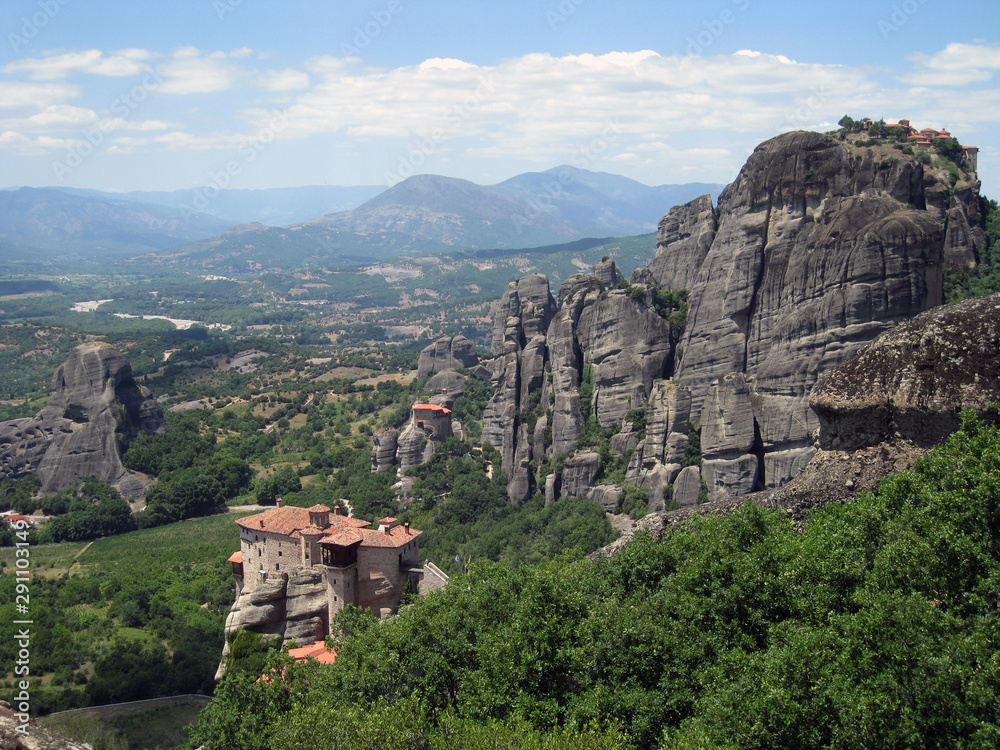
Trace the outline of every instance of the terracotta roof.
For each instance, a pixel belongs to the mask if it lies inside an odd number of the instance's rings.
[[[386,532],[375,529],[365,529],[361,531],[365,537],[361,547],[401,547],[420,535],[421,531],[410,529],[401,526],[397,526]]]
[[[320,530],[328,535],[321,539],[321,543],[351,544],[358,540],[353,536],[349,537],[355,541],[328,541],[328,539],[346,534],[356,535],[363,540],[362,546],[377,547],[395,547],[402,546],[420,534],[420,530],[408,529],[401,526],[394,526],[389,533],[370,528],[370,523],[361,519],[329,515],[330,526]],[[316,529],[312,525],[309,517],[311,509],[286,506],[239,519],[235,522],[248,531],[282,535],[297,540],[303,530]]]
[[[228,560],[230,563],[243,564],[242,551],[238,550],[229,557]]]
[[[307,509],[310,512],[316,513],[325,512],[329,512],[331,508],[321,504],[317,504]]]
[[[412,410],[428,410],[438,412],[445,414],[450,414],[451,410],[437,404],[421,403],[413,404]]]
[[[298,531],[300,535],[320,535],[324,533],[324,531],[322,528],[315,526],[311,525]]]
[[[287,506],[281,508],[277,508],[237,520],[236,523],[249,531],[261,531],[289,536],[294,532],[310,525],[309,510],[302,508]]]
[[[340,546],[349,546],[363,541],[364,538],[362,533],[354,529],[341,529],[324,537],[320,541],[321,544],[334,544]]]
[[[328,651],[324,641],[319,640],[310,645],[288,650],[289,655],[298,661],[308,658],[312,658],[322,664],[331,664],[335,662],[336,658],[336,652]]]

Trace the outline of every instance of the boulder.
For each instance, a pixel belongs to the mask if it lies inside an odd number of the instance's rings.
[[[399,435],[396,430],[380,430],[373,435],[373,447],[371,452],[372,468],[373,472],[381,473],[396,465],[397,461],[398,439]]]
[[[701,491],[701,472],[699,466],[688,466],[681,470],[673,484],[673,503],[677,508],[697,504]]]
[[[961,409],[972,409],[988,419],[994,419],[1000,398],[1000,382],[995,369],[1000,357],[1000,295],[991,295],[933,309],[887,331],[851,359],[824,374],[810,394],[810,406],[815,410],[820,422],[819,445],[826,450],[855,450],[901,438],[923,448],[941,442],[959,426]]]
[[[422,378],[435,373],[463,368],[472,368],[479,365],[479,360],[473,342],[462,335],[452,337],[446,337],[439,339],[422,350],[418,360],[417,378]]]
[[[601,505],[608,513],[615,513],[620,499],[624,495],[624,491],[620,486],[605,484],[593,487],[587,494],[587,498]]]
[[[424,387],[425,391],[433,395],[431,401],[433,403],[440,403],[436,399],[443,395],[449,397],[452,401],[456,398],[464,393],[466,376],[453,371],[441,371],[432,376],[427,382]],[[443,403],[440,405],[447,405]]]
[[[84,477],[96,477],[114,486],[126,497],[137,497],[144,493],[147,484],[125,469],[120,458],[130,442],[141,432],[153,434],[168,430],[162,410],[148,390],[134,381],[129,362],[120,351],[104,343],[87,343],[74,348],[53,376],[49,402],[35,417],[0,423],[0,478],[17,477],[34,472],[41,481],[40,494],[49,494],[71,487]]]

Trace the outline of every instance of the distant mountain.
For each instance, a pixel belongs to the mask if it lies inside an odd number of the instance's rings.
[[[227,228],[227,224],[213,217],[198,213],[186,213],[176,209],[121,200],[68,193],[59,188],[24,188],[0,191],[0,249],[5,260],[53,258],[69,256],[81,260],[110,260],[167,248],[214,235]]]
[[[251,190],[237,189],[214,191],[208,199],[204,188],[170,191],[135,191],[124,193],[110,193],[94,190],[58,188],[70,193],[105,199],[120,200],[165,206],[177,209],[194,210],[216,217],[230,226],[258,222],[272,226],[283,226],[303,222],[326,214],[353,209],[386,189],[384,185],[346,186],[317,185],[289,188],[278,188]]]
[[[352,211],[329,215],[317,220],[315,224],[328,228],[365,235],[387,232],[409,236],[418,241],[432,241],[455,247],[479,248],[484,247],[527,247],[569,240],[582,236],[577,226],[547,212],[534,210],[524,201],[492,188],[478,185],[467,180],[431,175],[417,175],[397,184]]]
[[[655,229],[660,218],[673,206],[683,204],[701,195],[708,194],[715,200],[725,185],[720,184],[692,183],[651,187],[623,176],[580,169],[566,164],[543,172],[524,173],[493,186],[497,190],[573,225],[580,232],[590,235],[614,234],[618,235],[637,234]]]
[[[293,269],[309,266],[335,267],[370,262],[400,255],[441,253],[460,249],[479,250],[529,249],[586,238],[645,234],[654,230],[661,216],[672,207],[707,193],[717,196],[723,186],[699,183],[650,187],[620,176],[577,169],[566,166],[540,173],[526,173],[494,186],[482,186],[466,180],[432,175],[416,175],[382,192],[356,208],[280,228],[254,224],[237,227],[217,237],[146,256],[140,262],[183,267],[189,265],[226,274]]]

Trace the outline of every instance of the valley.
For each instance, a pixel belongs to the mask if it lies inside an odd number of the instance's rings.
[[[355,737],[376,737],[409,721],[426,744],[442,736],[525,736],[537,743],[585,740],[596,747],[788,746],[789,731],[850,747],[851,726],[880,737],[890,714],[919,734],[934,720],[969,739],[996,718],[964,690],[949,718],[931,711],[925,693],[866,715],[847,710],[820,728],[815,717],[845,694],[858,705],[885,698],[878,681],[904,679],[882,656],[900,650],[935,692],[973,672],[996,681],[984,628],[997,615],[988,593],[996,568],[991,490],[969,520],[953,507],[944,467],[967,455],[967,484],[979,487],[996,444],[989,366],[963,382],[947,362],[992,362],[994,297],[944,309],[941,304],[996,291],[1000,214],[961,155],[911,149],[889,134],[870,139],[846,126],[840,132],[783,134],[760,145],[728,188],[666,208],[656,233],[575,239],[537,247],[506,247],[493,235],[469,233],[432,202],[406,215],[405,242],[371,230],[414,196],[462,191],[464,206],[488,201],[478,188],[423,179],[341,214],[290,227],[242,227],[196,242],[129,256],[108,272],[56,252],[30,267],[7,266],[11,294],[0,299],[3,447],[0,503],[35,520],[31,532],[35,648],[47,655],[32,666],[35,712],[194,692],[216,695],[192,729],[190,746],[321,747],[314,720],[351,726]],[[280,500],[285,509],[345,509],[382,527],[420,530],[419,556],[453,578],[440,592],[403,598],[382,623],[358,607],[316,621],[339,654],[334,668],[290,663],[272,619],[227,630],[239,516]],[[925,362],[848,369],[875,346],[910,353],[948,326],[963,328],[969,352],[944,348]],[[867,622],[891,620],[903,611],[922,639],[963,653],[948,672],[887,634],[865,642]],[[799,651],[826,644],[814,694],[786,675]],[[950,391],[890,379],[935,368],[960,384]],[[982,541],[972,550],[952,549],[948,529],[967,522]],[[896,543],[929,551],[894,571]],[[339,231],[365,238],[361,244],[315,247]],[[758,679],[769,681],[777,705],[750,696]],[[288,676],[288,688],[259,680],[272,669]],[[861,647],[868,655],[846,670],[839,659]],[[879,392],[893,405],[887,417],[866,394]],[[102,444],[101,470],[81,468]],[[216,686],[213,676],[224,652],[228,675]],[[13,570],[16,549],[4,549],[0,565]],[[718,707],[736,702],[746,714],[736,719]],[[944,558],[960,573],[940,578]],[[379,663],[403,664],[391,675]]]

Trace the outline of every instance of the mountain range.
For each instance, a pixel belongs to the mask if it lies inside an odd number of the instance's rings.
[[[152,263],[237,273],[291,269],[312,264],[332,265],[362,262],[404,254],[471,248],[528,248],[592,237],[625,236],[651,232],[665,211],[706,192],[716,198],[723,185],[696,183],[650,187],[621,176],[562,166],[543,172],[522,174],[490,187],[464,180],[433,175],[417,175],[384,190],[376,186],[341,187],[319,186],[265,190],[221,190],[209,197],[203,189],[169,192],[103,193],[99,191],[56,188],[23,188],[0,192],[0,256],[9,261],[55,254],[95,260],[133,257]]]

